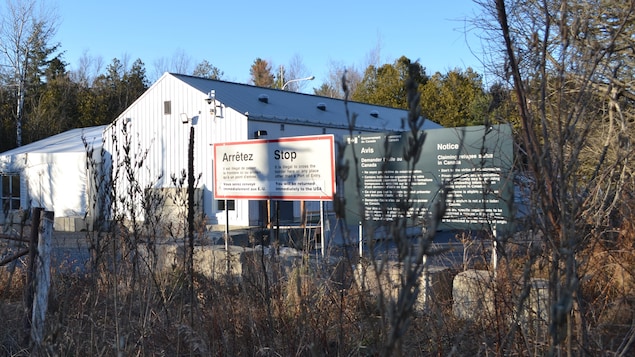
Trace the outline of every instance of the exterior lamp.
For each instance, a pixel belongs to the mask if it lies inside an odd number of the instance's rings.
[[[181,113],[180,116],[181,121],[183,124],[187,124],[189,121],[189,119],[186,113]]]
[[[302,81],[307,80],[314,80],[315,78],[315,76],[309,76],[309,77],[294,79],[292,79],[284,83],[281,89],[284,90],[285,90],[286,86],[291,83],[294,82]]]

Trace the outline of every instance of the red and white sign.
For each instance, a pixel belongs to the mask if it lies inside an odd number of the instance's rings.
[[[333,200],[335,190],[334,135],[319,135],[317,136],[291,137],[276,139],[262,139],[214,144],[214,199],[263,199],[306,200]]]

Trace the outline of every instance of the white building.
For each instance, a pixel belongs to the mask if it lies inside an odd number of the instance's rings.
[[[202,199],[201,204],[208,224],[224,224],[227,218],[232,226],[252,226],[264,223],[262,207],[258,201],[240,200],[228,202],[229,211],[225,212],[225,203],[213,200],[213,145],[217,143],[239,141],[265,137],[271,139],[286,137],[325,134],[335,134],[336,141],[344,135],[384,131],[403,131],[402,122],[407,116],[407,111],[403,110],[312,95],[176,74],[166,73],[104,130],[104,160],[121,166],[126,155],[130,160],[131,174],[140,188],[174,189],[173,177],[180,178],[183,172],[187,172],[190,129],[194,130],[194,172],[198,178],[197,187]],[[38,187],[63,185],[48,170],[38,173],[1,163],[16,161],[16,153],[29,156],[29,150],[28,146],[0,154],[0,174],[5,175],[20,175],[20,183],[41,182]],[[90,208],[74,202],[69,202],[75,209],[60,209],[62,200],[37,200],[38,186],[29,185],[27,189],[20,191],[20,206],[31,207],[37,203],[56,211],[56,216],[68,213],[91,216]],[[281,214],[286,219],[298,219],[300,215],[300,202],[287,202],[282,205]],[[122,170],[117,179],[119,194],[125,195],[130,187]],[[426,120],[423,129],[439,128],[438,124]],[[61,149],[50,155],[59,156],[66,154]],[[65,134],[80,136],[81,131],[72,131]],[[355,122],[352,127],[348,118],[354,118]],[[64,186],[71,189],[80,185]],[[315,160],[327,160],[317,156]],[[90,194],[86,189],[81,194]],[[84,196],[84,202],[91,201]],[[84,181],[83,186],[91,186]]]
[[[90,183],[93,169],[100,170],[100,157],[95,157],[92,168],[87,165],[87,152],[85,144],[95,148],[98,152],[101,148],[103,133],[107,126],[97,126],[70,130],[33,143],[16,148],[0,154],[0,187],[2,206],[0,213],[0,224],[12,217],[14,222],[21,207],[26,211],[31,207],[42,207],[55,213],[56,229],[65,230],[79,230],[85,228],[85,220],[91,211],[89,198],[93,189]]]

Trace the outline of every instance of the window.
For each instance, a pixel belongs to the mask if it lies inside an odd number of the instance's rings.
[[[219,200],[217,201],[218,205],[217,206],[218,210],[225,210],[225,202],[227,202],[227,206],[230,211],[236,210],[235,209],[235,200],[226,200],[228,201],[223,200]]]
[[[2,206],[2,211],[15,210],[20,209],[20,182],[19,175],[2,175],[0,185],[2,194],[0,198]]]
[[[167,115],[171,114],[171,101],[164,101],[164,114]]]

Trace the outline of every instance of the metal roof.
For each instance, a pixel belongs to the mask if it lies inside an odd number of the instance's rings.
[[[402,131],[408,128],[403,128],[402,123],[407,117],[407,110],[387,107],[326,97],[243,84],[170,73],[165,73],[182,81],[206,95],[214,91],[216,100],[224,105],[248,116],[249,120],[284,122],[338,128],[349,128],[346,110],[348,105],[349,118],[356,114],[355,130],[386,131]],[[439,124],[426,120],[422,129],[441,128]]]
[[[75,152],[85,152],[84,139],[94,147],[101,147],[102,143],[102,134],[107,125],[72,129],[32,143],[15,148],[0,154],[0,156],[11,156],[26,153],[52,153]]]

